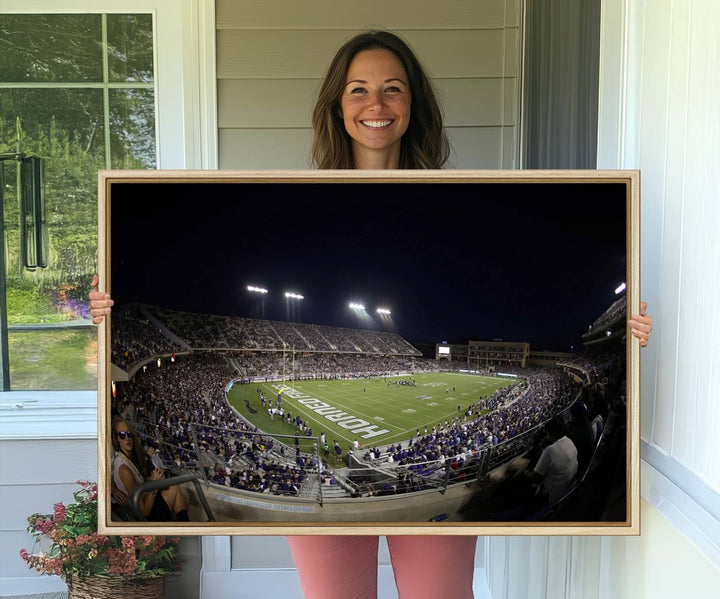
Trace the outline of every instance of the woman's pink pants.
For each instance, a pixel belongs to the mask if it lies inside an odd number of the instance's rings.
[[[388,536],[387,538],[399,599],[473,599],[472,587],[477,536],[453,536],[429,535],[425,536]],[[305,599],[377,599],[377,572],[378,536],[289,536],[288,540]]]

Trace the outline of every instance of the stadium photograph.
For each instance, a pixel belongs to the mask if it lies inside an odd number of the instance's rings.
[[[527,182],[489,181],[386,182],[333,179],[291,183],[274,180],[211,181],[133,180],[131,172],[110,185],[104,207],[108,222],[107,286],[115,303],[109,323],[107,378],[103,422],[107,429],[104,455],[108,525],[153,522],[219,525],[397,524],[493,526],[567,524],[626,526],[629,518],[627,319],[628,249],[628,194],[625,182],[589,180]],[[137,474],[131,501],[116,501],[118,467],[131,460]],[[149,509],[146,497],[162,495],[164,512]]]

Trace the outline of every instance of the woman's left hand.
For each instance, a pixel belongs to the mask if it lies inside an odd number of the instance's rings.
[[[639,339],[640,345],[642,347],[647,347],[653,321],[652,317],[646,314],[647,305],[646,302],[641,302],[640,307],[640,314],[632,316],[631,320],[628,321],[628,326],[630,326],[632,335]]]
[[[119,505],[124,506],[128,505],[127,495],[119,489],[113,484],[111,490],[111,496]]]
[[[111,313],[111,308],[114,303],[109,294],[104,292],[102,292],[97,289],[99,281],[98,275],[94,275],[91,285],[91,290],[89,294],[90,306],[90,314],[94,323],[96,324],[100,324],[104,318],[105,315]]]

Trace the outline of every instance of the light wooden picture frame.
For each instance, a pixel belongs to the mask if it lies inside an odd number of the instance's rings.
[[[99,531],[108,534],[253,535],[313,534],[639,535],[639,342],[628,333],[626,320],[639,310],[639,231],[640,173],[636,171],[169,171],[99,171],[99,288],[110,293],[116,305],[98,329],[98,431]],[[152,446],[168,478],[187,499],[190,521],[150,522],[113,501],[113,420],[120,417],[131,425],[145,450]],[[548,441],[544,429],[554,415],[568,423],[579,402],[603,420],[586,464],[553,502],[542,496],[552,484],[528,477]],[[337,283],[338,275],[351,291],[413,286],[409,296],[393,295],[399,317],[374,313],[374,306],[342,316],[293,295],[277,301],[280,279],[296,285],[306,277],[314,298]],[[467,322],[466,333],[458,333],[434,307],[429,289],[447,284],[445,312]],[[248,293],[248,286],[262,285],[258,271],[275,281],[269,295]],[[346,268],[334,264],[350,248],[364,260]],[[399,275],[419,263],[427,269],[409,283]],[[136,496],[149,489],[163,494],[163,482],[142,484]],[[402,251],[384,246],[389,237],[404,244]],[[344,458],[342,463],[332,455],[335,436]],[[512,317],[500,309],[517,300]],[[448,271],[435,265],[433,256],[441,256]],[[327,454],[319,434],[321,426],[330,449]],[[329,245],[320,229],[333,231]],[[577,338],[574,348],[556,346]]]

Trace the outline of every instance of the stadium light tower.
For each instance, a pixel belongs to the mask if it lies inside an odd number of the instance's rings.
[[[391,314],[391,309],[384,307],[380,307],[376,309],[376,310],[381,326],[387,331],[394,332],[395,326]]]
[[[256,315],[264,319],[264,297],[269,291],[265,288],[253,285],[248,285],[246,290],[253,294],[257,294]]]
[[[367,312],[366,307],[363,303],[355,301],[348,304],[348,307],[355,316],[358,324],[362,328],[375,328],[377,325],[372,316]]]
[[[285,292],[286,304],[286,313],[288,321],[295,321],[299,322],[300,320],[299,302],[304,299],[303,295],[293,292]]]

